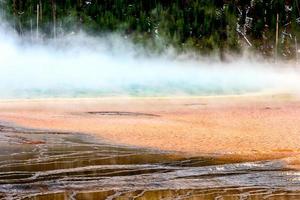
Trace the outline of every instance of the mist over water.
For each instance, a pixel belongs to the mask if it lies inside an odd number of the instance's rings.
[[[236,58],[232,62],[224,63],[220,61],[188,55],[177,55],[173,50],[168,50],[162,55],[149,55],[145,49],[134,44],[127,39],[116,34],[107,35],[97,38],[82,33],[63,36],[56,39],[43,40],[36,41],[29,37],[19,36],[0,20],[0,75],[0,97],[5,98],[65,97],[108,96],[157,96],[239,94],[252,92],[279,91],[297,92],[300,84],[300,73],[295,66],[275,66],[271,63]]]

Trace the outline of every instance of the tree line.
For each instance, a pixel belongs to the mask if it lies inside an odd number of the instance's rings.
[[[66,32],[83,30],[92,34],[116,32],[132,38],[136,42],[157,50],[163,49],[167,46],[171,45],[182,51],[190,49],[203,53],[220,52],[221,58],[225,52],[240,52],[244,47],[256,51],[267,57],[277,56],[288,59],[295,57],[298,37],[300,41],[300,5],[297,0],[170,0],[153,0],[149,1],[141,0],[5,0],[0,2],[1,6],[5,12],[7,19],[11,19],[16,31],[21,35],[29,32],[38,37],[55,37]]]

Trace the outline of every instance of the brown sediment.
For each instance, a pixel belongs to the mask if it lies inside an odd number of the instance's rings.
[[[251,96],[210,97],[162,98],[116,98],[82,99],[26,100],[9,100],[0,102],[0,120],[14,123],[31,128],[52,129],[58,131],[72,131],[88,133],[102,138],[110,142],[145,147],[182,152],[194,155],[212,154],[236,161],[245,160],[257,160],[290,157],[297,157],[300,153],[300,101],[295,97],[287,95],[255,95]]]
[[[37,140],[31,140],[27,138],[16,135],[6,135],[7,138],[11,138],[17,140],[19,144],[27,144],[36,145],[43,144],[47,143],[45,141]]]
[[[144,116],[155,117],[159,117],[159,115],[151,114],[147,113],[131,112],[114,111],[89,111],[91,112],[86,112],[87,114],[100,115],[104,115],[104,116],[106,115],[111,116],[115,115],[120,116]]]

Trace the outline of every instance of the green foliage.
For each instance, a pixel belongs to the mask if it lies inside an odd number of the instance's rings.
[[[280,27],[284,27],[286,15],[285,7],[287,0],[225,0],[154,0],[150,1],[142,0],[30,0],[8,0],[6,1],[1,1],[1,8],[7,11],[9,17],[13,17],[15,22],[15,27],[20,34],[26,31],[32,31],[37,25],[36,19],[37,11],[37,4],[41,5],[40,15],[39,28],[44,35],[53,36],[53,24],[55,19],[56,27],[58,34],[63,32],[84,30],[90,33],[97,34],[105,32],[118,32],[132,38],[136,42],[148,46],[153,49],[158,48],[158,51],[171,45],[179,50],[193,49],[205,53],[213,52],[217,50],[222,51],[234,51],[238,52],[241,48],[243,37],[237,33],[237,26],[239,15],[238,10],[251,6],[252,26],[247,35],[248,39],[252,42],[254,47],[258,49],[267,42],[273,45],[276,26],[276,16],[278,12],[280,16]],[[290,31],[300,39],[300,29],[296,21],[299,16],[299,8],[298,1],[291,1],[293,9],[292,12],[292,21]],[[263,35],[268,36],[268,39],[263,39]],[[292,45],[291,41],[284,44]],[[268,25],[268,30],[264,29]]]

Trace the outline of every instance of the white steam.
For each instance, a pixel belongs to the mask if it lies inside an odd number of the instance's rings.
[[[85,96],[106,95],[104,96],[119,95],[163,96],[170,95],[202,95],[235,94],[278,90],[292,92],[297,92],[300,85],[300,72],[293,67],[275,67],[270,64],[240,59],[230,63],[224,63],[217,61],[211,62],[208,58],[204,59],[181,55],[175,56],[173,52],[162,56],[146,56],[145,51],[124,38],[115,35],[99,38],[88,36],[84,34],[79,34],[61,37],[54,41],[39,42],[36,44],[18,36],[6,26],[2,25],[0,29],[0,97],[4,98],[21,97]]]

